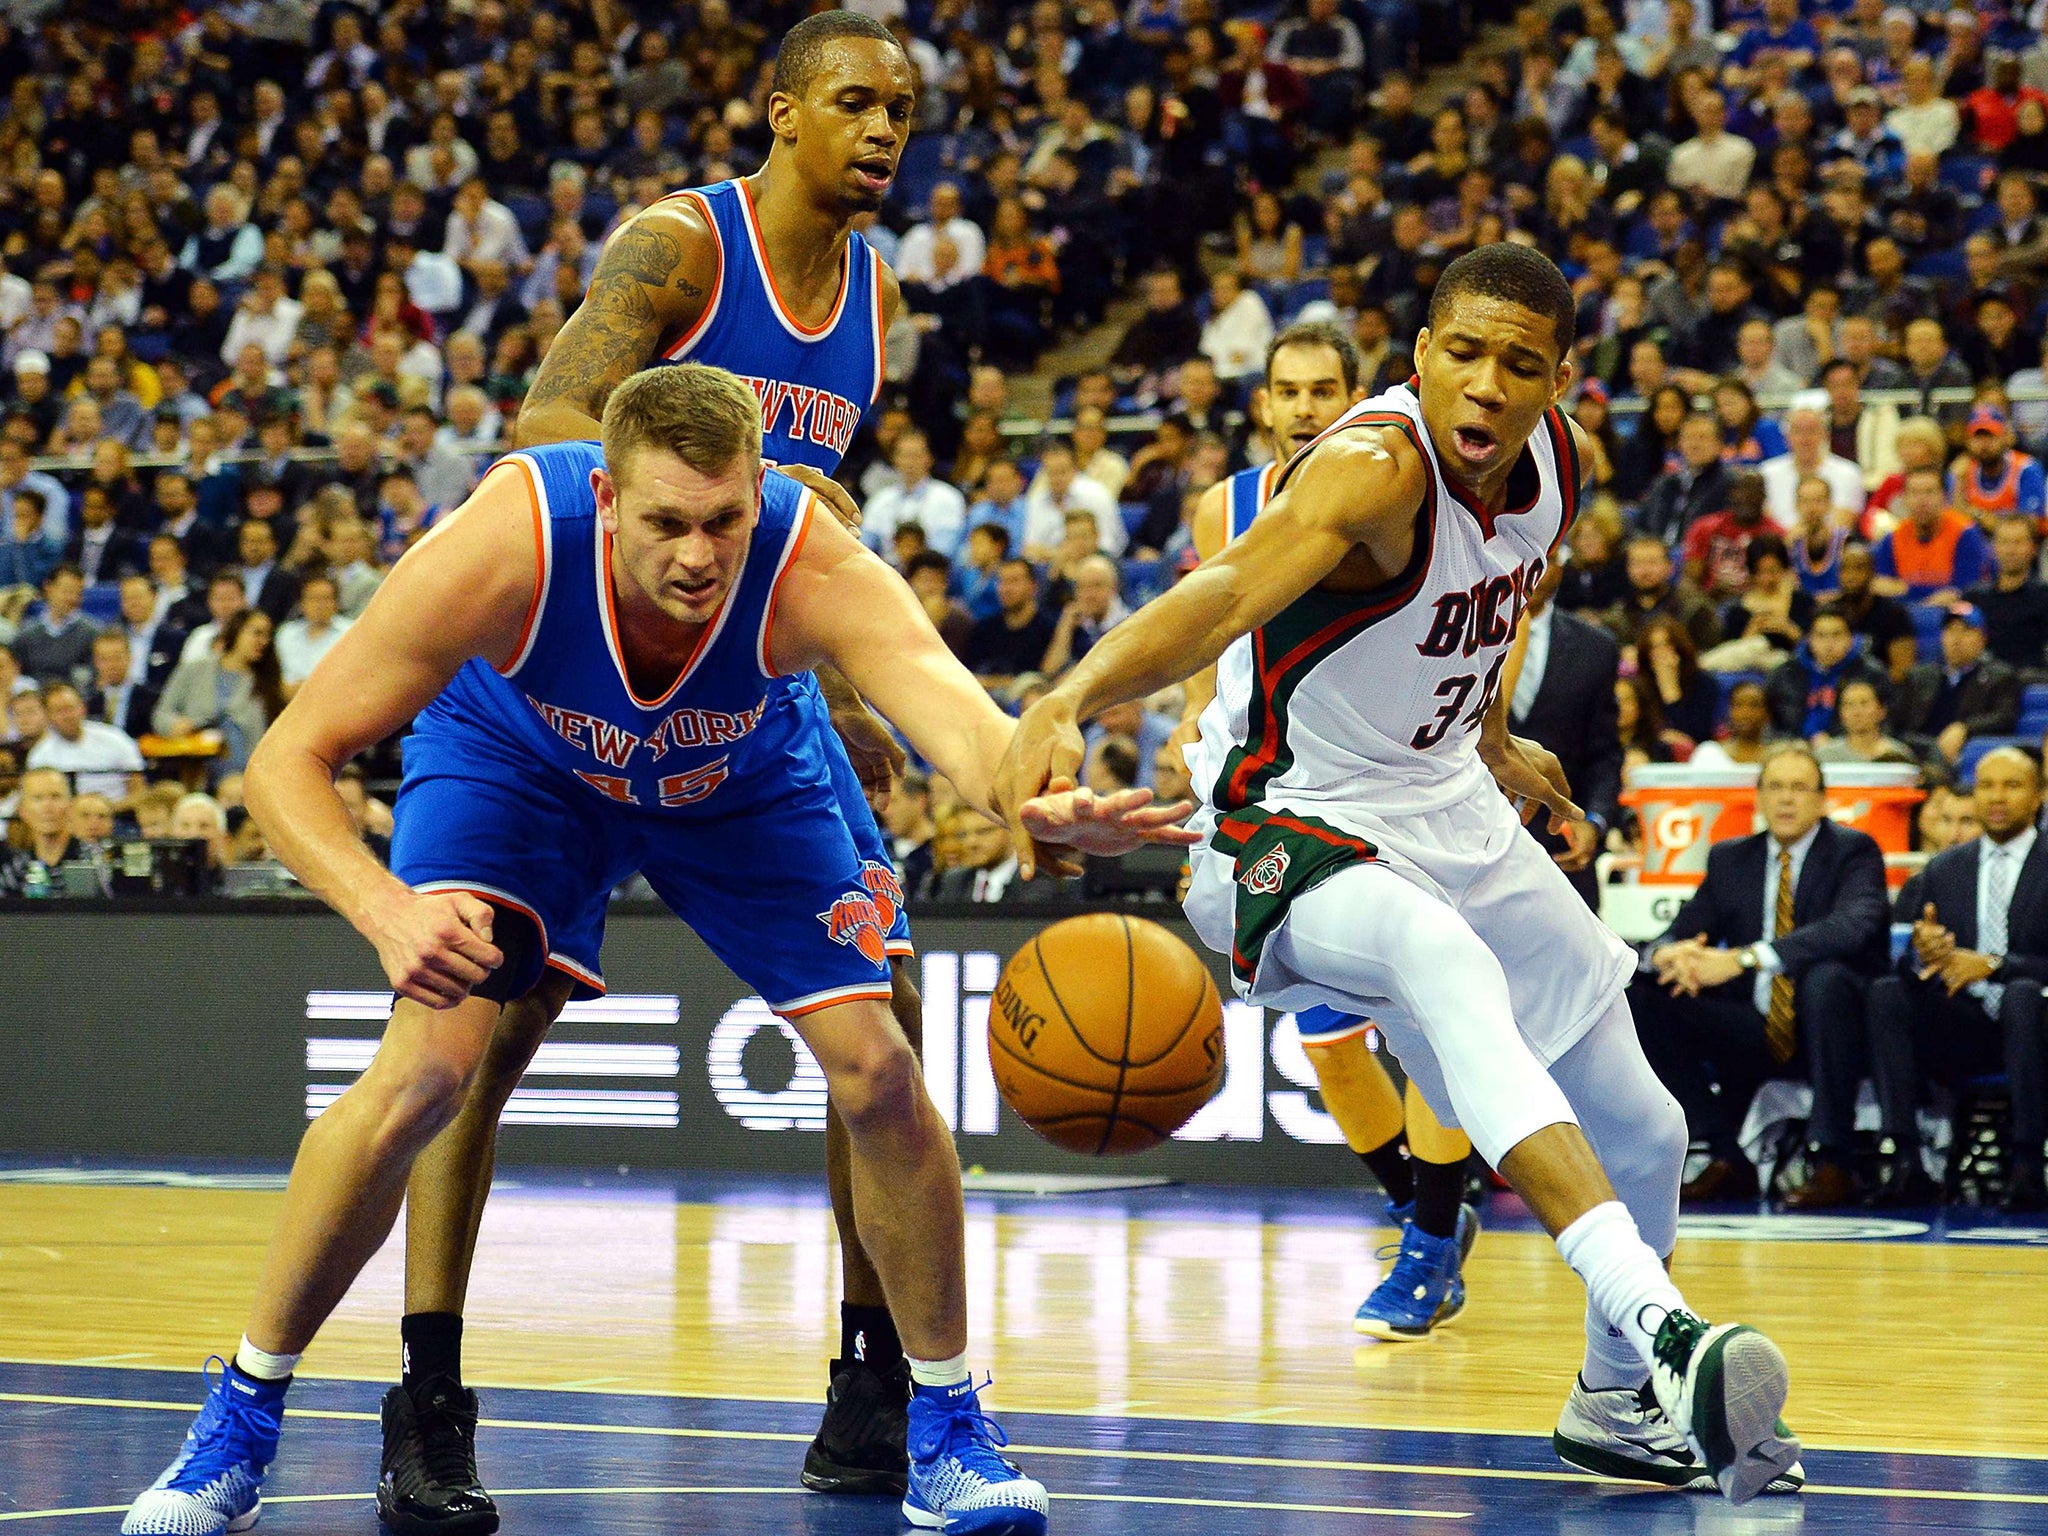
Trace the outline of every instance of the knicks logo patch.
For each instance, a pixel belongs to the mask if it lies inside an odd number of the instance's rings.
[[[867,959],[878,966],[887,964],[886,930],[893,916],[885,923],[876,898],[864,892],[849,891],[835,899],[830,910],[816,915],[826,926],[833,942],[854,947]]]
[[[863,861],[859,878],[875,901],[879,922],[885,933],[893,927],[898,913],[904,904],[904,893],[893,867],[874,861]]]
[[[1259,859],[1241,878],[1241,882],[1250,894],[1257,896],[1270,896],[1281,890],[1291,857],[1285,848],[1274,848]]]

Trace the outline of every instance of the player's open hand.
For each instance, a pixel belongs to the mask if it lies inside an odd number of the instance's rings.
[[[504,960],[503,952],[492,943],[493,910],[489,904],[466,893],[444,892],[425,894],[407,892],[376,917],[368,933],[392,986],[399,995],[435,1009],[451,1008],[463,1002]]]
[[[1084,740],[1070,702],[1056,688],[1024,713],[993,779],[992,800],[1010,828],[1022,878],[1030,879],[1039,867],[1041,850],[1024,818],[1023,807],[1037,797],[1073,790],[1085,754]],[[1048,852],[1048,873],[1072,873],[1072,860]]]
[[[1104,796],[1083,787],[1033,797],[1020,807],[1018,818],[1035,843],[1096,856],[1115,857],[1147,843],[1186,847],[1200,840],[1197,835],[1181,825],[1193,811],[1192,802],[1182,801],[1172,805],[1154,805],[1152,790],[1141,788],[1126,789]]]
[[[1561,835],[1569,824],[1585,821],[1584,812],[1570,799],[1568,781],[1557,756],[1534,741],[1509,735],[1504,738],[1502,746],[1492,753],[1482,752],[1482,756],[1504,794],[1512,801],[1525,825],[1542,809],[1550,811],[1549,830]]]
[[[863,519],[859,505],[844,487],[814,467],[806,464],[797,463],[775,465],[780,472],[799,483],[819,498],[836,519],[848,532],[858,535]]]

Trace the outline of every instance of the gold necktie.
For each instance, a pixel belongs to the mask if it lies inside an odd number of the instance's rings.
[[[1789,975],[1782,971],[1771,979],[1769,1010],[1766,1021],[1768,1046],[1775,1060],[1781,1063],[1790,1060],[1795,1048],[1794,985]],[[1789,849],[1782,849],[1776,895],[1773,940],[1780,939],[1793,930],[1792,856]]]

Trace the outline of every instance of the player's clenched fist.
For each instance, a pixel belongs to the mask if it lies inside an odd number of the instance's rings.
[[[378,915],[369,933],[393,989],[401,996],[440,1010],[458,1005],[503,962],[503,954],[492,942],[493,908],[472,895],[454,892],[423,894],[406,892]]]

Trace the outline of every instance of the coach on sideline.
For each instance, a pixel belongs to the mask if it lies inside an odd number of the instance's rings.
[[[1801,1036],[1815,1096],[1809,1131],[1814,1150],[1808,1182],[1786,1198],[1792,1209],[1818,1209],[1846,1203],[1856,1194],[1847,1166],[1857,1088],[1864,1071],[1864,992],[1888,959],[1888,915],[1883,857],[1872,837],[1829,821],[1820,765],[1809,745],[1793,741],[1772,746],[1761,760],[1757,796],[1766,831],[1713,846],[1704,881],[1654,946],[1628,996],[1646,1054],[1659,1076],[1684,1107],[1693,1138],[1706,1141],[1712,1161],[1682,1192],[1688,1200],[1755,1196],[1755,1174],[1739,1149],[1737,1133],[1755,1090],[1767,1079],[1798,1077]]]

